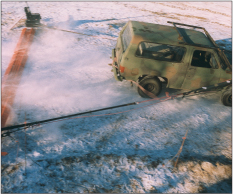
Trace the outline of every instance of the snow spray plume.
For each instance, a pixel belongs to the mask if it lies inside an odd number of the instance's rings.
[[[112,75],[106,64],[105,58],[102,53],[98,53],[94,48],[86,48],[85,45],[79,45],[75,35],[67,33],[55,31],[42,31],[34,40],[31,46],[23,78],[18,89],[18,95],[22,96],[21,101],[23,111],[25,111],[30,114],[33,121],[65,115],[101,107],[105,107],[105,103],[111,100],[101,91],[106,91],[105,86],[108,75]],[[110,72],[107,74],[103,71]]]

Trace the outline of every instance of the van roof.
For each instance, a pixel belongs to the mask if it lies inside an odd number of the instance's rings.
[[[133,36],[133,43],[137,44],[142,41],[156,42],[157,43],[165,44],[182,45],[179,43],[184,43],[178,32],[175,27],[171,26],[149,23],[134,21],[129,21],[128,24],[131,27]],[[186,44],[195,45],[201,45],[210,47],[214,47],[213,43],[207,38],[205,34],[199,31],[183,28],[178,28],[184,38],[185,38]]]

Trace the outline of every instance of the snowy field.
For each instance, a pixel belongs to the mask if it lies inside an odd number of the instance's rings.
[[[9,154],[1,157],[1,193],[110,193],[114,192],[123,193],[196,193],[200,192],[219,193],[232,193],[232,108],[223,106],[220,101],[220,93],[209,93],[182,99],[180,98],[160,103],[151,102],[95,113],[103,114],[129,111],[120,114],[86,118],[77,118],[36,126],[14,133],[9,137],[2,138],[1,144],[2,150]],[[136,86],[132,87],[128,81],[119,82],[115,80],[109,64],[112,50],[115,46],[118,34],[127,21],[134,20],[167,25],[167,21],[172,21],[205,27],[219,45],[230,50],[232,42],[231,33],[231,2],[28,2],[32,13],[40,13],[44,25],[91,35],[87,36],[45,28],[37,29],[12,109],[12,113],[7,125],[13,125],[41,120],[91,110],[133,102],[145,100],[137,94]],[[2,31],[2,78],[9,63],[24,24],[25,19],[24,12],[25,2],[1,2],[2,19],[1,23]],[[187,137],[176,168],[174,168],[175,159],[170,161],[177,152],[188,129]],[[10,31],[10,27],[23,16],[22,20]],[[165,96],[165,91],[174,92],[164,88],[160,96]]]

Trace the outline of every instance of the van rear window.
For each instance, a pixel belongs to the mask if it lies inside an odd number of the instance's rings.
[[[123,50],[123,52],[127,49],[129,45],[132,38],[129,25],[128,25],[123,32],[122,35]]]
[[[136,54],[137,56],[141,56],[147,58],[149,58],[157,60],[175,62],[181,62],[182,59],[186,50],[184,47],[182,47],[167,45],[160,44],[145,42],[141,42],[138,47]]]

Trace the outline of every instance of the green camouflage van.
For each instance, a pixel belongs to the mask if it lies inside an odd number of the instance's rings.
[[[171,26],[134,21],[129,21],[122,29],[117,40],[116,47],[112,50],[113,68],[115,79],[119,81],[126,80],[131,80],[139,83],[143,88],[157,96],[161,92],[162,82],[166,83],[166,87],[171,88],[192,90],[222,82],[231,79],[232,75],[231,65],[223,51],[217,45],[205,28],[184,24],[169,22]],[[227,91],[224,90],[222,100],[225,105],[231,106],[231,87],[227,86]],[[138,86],[138,94],[143,97],[149,97],[141,90]],[[177,27],[179,26],[185,27],[186,28]]]

